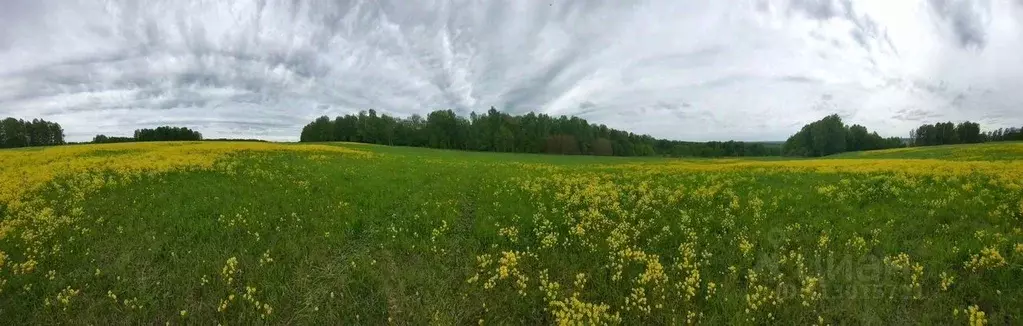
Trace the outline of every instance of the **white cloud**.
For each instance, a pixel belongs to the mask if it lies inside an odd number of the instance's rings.
[[[136,128],[170,124],[194,127],[210,137],[253,137],[295,141],[302,125],[322,114],[335,115],[371,108],[402,116],[444,108],[483,111],[491,107],[518,114],[530,111],[581,116],[593,122],[659,137],[687,140],[782,140],[805,123],[834,112],[888,136],[904,136],[919,123],[971,119],[992,127],[1023,125],[1023,100],[1016,90],[1023,82],[1023,4],[1005,0],[886,0],[560,1],[256,1],[6,0],[0,20],[0,116],[37,117],[62,123],[72,140],[85,140],[97,133],[126,135]]]

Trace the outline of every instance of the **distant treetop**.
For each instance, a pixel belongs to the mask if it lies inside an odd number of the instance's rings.
[[[822,119],[806,125],[798,132],[789,138],[783,146],[784,154],[792,156],[809,156],[814,157],[830,155],[850,151],[859,151],[903,147],[905,146],[904,142],[897,137],[883,138],[875,132],[869,132],[865,127],[858,125],[846,126],[837,114],[832,114]]]
[[[582,118],[563,116],[558,117],[533,113],[516,116],[501,112],[492,107],[484,114],[471,113],[468,118],[459,116],[450,110],[439,110],[429,113],[425,118],[416,114],[406,118],[397,118],[371,110],[352,115],[339,116],[332,120],[326,116],[319,117],[302,129],[300,142],[341,141],[448,149],[502,152],[631,156],[670,156],[674,157],[697,156],[703,157],[780,155],[780,148],[759,143],[747,143],[731,141],[699,143],[656,139],[648,135],[640,135],[610,128],[604,125],[591,124]]]
[[[134,131],[134,139],[137,141],[179,141],[202,140],[202,134],[185,127],[180,127],[162,126],[155,129],[139,129]]]
[[[33,146],[44,146],[61,145],[65,143],[63,130],[59,124],[39,119],[34,119],[30,121],[17,119],[9,117],[0,122],[0,148],[11,148]]]

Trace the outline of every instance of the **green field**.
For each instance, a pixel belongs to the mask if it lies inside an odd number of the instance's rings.
[[[871,158],[875,159],[886,158],[935,159],[966,161],[997,161],[1001,160],[1016,161],[1023,159],[1023,142],[997,142],[993,143],[933,146],[921,147],[912,147],[872,151],[842,153],[829,158]]]
[[[692,160],[480,153],[340,143],[310,145],[218,142],[76,145],[0,152],[0,324],[314,324],[714,324],[1021,324],[1023,316],[1023,142],[856,153],[826,159]]]

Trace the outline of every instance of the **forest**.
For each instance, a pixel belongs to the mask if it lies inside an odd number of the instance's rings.
[[[35,146],[45,146],[60,145],[65,143],[63,130],[59,124],[39,119],[34,119],[30,121],[8,117],[0,122],[0,148],[11,148]]]
[[[846,125],[839,116],[834,114],[808,124],[783,143],[730,141],[692,142],[660,139],[590,123],[582,118],[532,113],[516,116],[491,109],[483,114],[471,113],[468,118],[459,116],[451,110],[436,110],[423,117],[415,114],[406,118],[394,117],[371,110],[331,118],[322,116],[302,128],[299,142],[318,142],[341,141],[389,145],[477,151],[612,156],[717,157],[770,156],[798,156],[817,157],[846,152],[905,147],[979,143],[997,141],[1023,141],[1023,128],[1001,128],[982,132],[979,123],[967,121],[926,124],[910,131],[910,138],[883,137],[861,125]],[[0,122],[0,148],[65,145],[64,131],[59,124],[40,119],[25,120],[8,117]],[[192,141],[205,140],[200,132],[184,127],[162,126],[152,129],[136,129],[131,137],[96,135],[91,143],[107,143],[161,141]],[[238,139],[222,138],[209,140],[233,141]]]
[[[1023,128],[1001,128],[982,133],[980,123],[965,121],[958,123],[948,122],[922,125],[910,131],[910,138],[905,140],[895,137],[884,138],[860,125],[846,126],[838,115],[831,115],[806,125],[798,132],[787,140],[782,148],[786,156],[825,156],[844,152],[872,150],[913,146],[911,147],[978,143],[1004,141],[1023,141]]]
[[[371,110],[352,115],[339,116],[332,120],[324,115],[304,127],[299,140],[305,142],[341,141],[432,148],[500,152],[564,154],[569,155],[700,157],[776,156],[781,154],[780,147],[769,144],[733,141],[719,142],[689,142],[657,139],[648,135],[640,135],[590,123],[582,118],[532,113],[516,116],[492,108],[484,114],[471,113],[468,118],[459,116],[450,110],[439,110],[429,113],[425,118],[417,114],[406,118],[394,117]]]
[[[94,137],[92,143],[109,143],[132,142],[159,141],[196,141],[203,140],[202,133],[183,127],[162,126],[154,129],[138,129],[134,131],[133,137],[111,137],[101,134]]]
[[[864,126],[858,125],[847,126],[837,114],[832,114],[822,119],[806,125],[798,132],[790,137],[783,146],[783,152],[789,156],[805,156],[814,157],[825,156],[850,151],[858,151],[905,147],[903,140],[897,137],[883,138],[875,132],[869,132]]]
[[[1023,141],[1023,128],[1016,128],[1012,127],[993,130],[986,132],[981,132],[980,124],[967,121],[956,124],[952,122],[948,122],[932,124],[925,124],[910,132],[910,138],[913,146],[928,146],[945,145],[978,143],[996,141]]]

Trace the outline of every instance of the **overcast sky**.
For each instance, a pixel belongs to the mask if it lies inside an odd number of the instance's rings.
[[[0,117],[40,118],[61,123],[70,140],[89,140],[94,134],[129,135],[135,128],[174,125],[198,129],[206,136],[297,140],[301,127],[319,115],[333,116],[368,109],[401,116],[450,108],[461,114],[494,108],[511,113],[542,112],[554,115],[574,115],[616,128],[678,140],[783,140],[806,123],[834,113],[886,136],[907,136],[910,129],[923,123],[969,120],[980,122],[985,129],[1023,125],[1023,0],[795,0],[785,1],[727,0],[569,1],[565,0],[379,1],[302,0],[218,1],[0,0]]]

